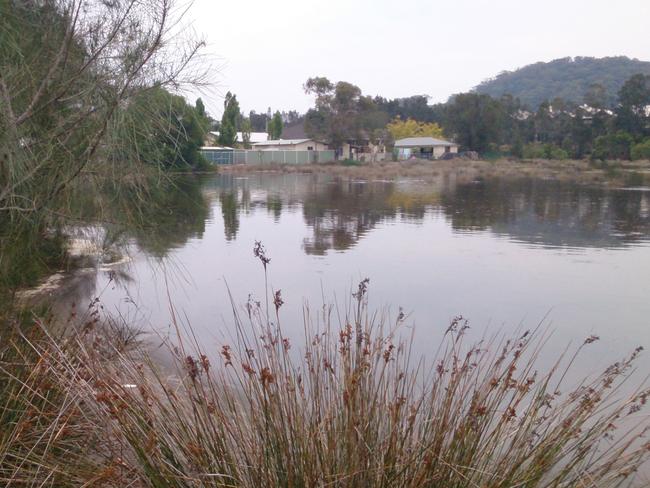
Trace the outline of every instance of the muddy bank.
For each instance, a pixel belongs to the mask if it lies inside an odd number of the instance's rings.
[[[549,160],[515,161],[506,159],[494,161],[433,161],[413,160],[398,162],[383,162],[372,164],[346,165],[340,164],[300,165],[266,165],[262,166],[238,165],[220,167],[221,172],[238,174],[252,172],[307,173],[329,174],[347,178],[382,179],[393,179],[401,177],[436,178],[449,174],[454,174],[461,179],[492,178],[520,178],[525,177],[551,179],[563,181],[614,187],[627,186],[641,186],[650,184],[650,162],[616,162],[594,163],[587,161],[553,161]]]

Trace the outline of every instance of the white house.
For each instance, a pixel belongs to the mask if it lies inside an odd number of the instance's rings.
[[[410,137],[395,141],[394,147],[397,152],[398,160],[404,160],[412,157],[424,159],[438,159],[447,153],[458,153],[459,146],[456,143],[430,137]]]
[[[327,145],[321,142],[315,141],[312,139],[280,139],[278,140],[269,140],[252,144],[252,148],[258,150],[277,150],[300,151],[319,151],[328,150]]]

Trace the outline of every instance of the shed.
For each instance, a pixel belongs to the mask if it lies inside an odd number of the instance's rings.
[[[411,158],[412,157],[424,159],[438,159],[447,153],[458,153],[459,145],[453,142],[429,137],[410,137],[395,141],[394,147],[397,152],[398,159],[402,160]]]

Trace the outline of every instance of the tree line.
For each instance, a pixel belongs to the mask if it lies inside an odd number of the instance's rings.
[[[506,95],[496,98],[486,94],[471,92],[454,95],[445,103],[429,105],[427,96],[418,96],[389,100],[379,96],[374,97],[363,95],[360,88],[345,81],[333,82],[323,77],[309,78],[304,86],[305,92],[314,96],[314,106],[305,113],[305,129],[309,136],[337,146],[345,141],[361,139],[390,146],[396,138],[421,135],[451,138],[465,150],[478,152],[483,155],[510,156],[519,158],[578,159],[589,157],[596,159],[633,159],[650,158],[650,75],[637,74],[629,78],[618,92],[617,103],[611,110],[607,92],[602,86],[595,84],[589,87],[581,103],[569,102],[559,98],[543,102],[535,109],[531,109],[514,96]],[[424,132],[417,124],[434,124]]]

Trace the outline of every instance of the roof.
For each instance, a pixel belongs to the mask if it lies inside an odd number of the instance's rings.
[[[254,146],[278,146],[291,145],[295,145],[312,141],[312,139],[281,139],[277,140],[270,140],[262,142],[255,143]]]
[[[432,137],[410,137],[395,141],[394,146],[397,147],[419,147],[442,146],[456,146],[456,143],[439,139],[436,139]]]
[[[265,132],[250,132],[250,143],[264,142],[268,140],[268,134]],[[242,132],[237,132],[236,142],[243,143]],[[215,136],[219,137],[219,131],[211,131],[210,133]]]
[[[301,120],[291,125],[284,126],[282,132],[282,136],[287,139],[295,139],[308,138],[304,128],[304,122],[305,121]]]

